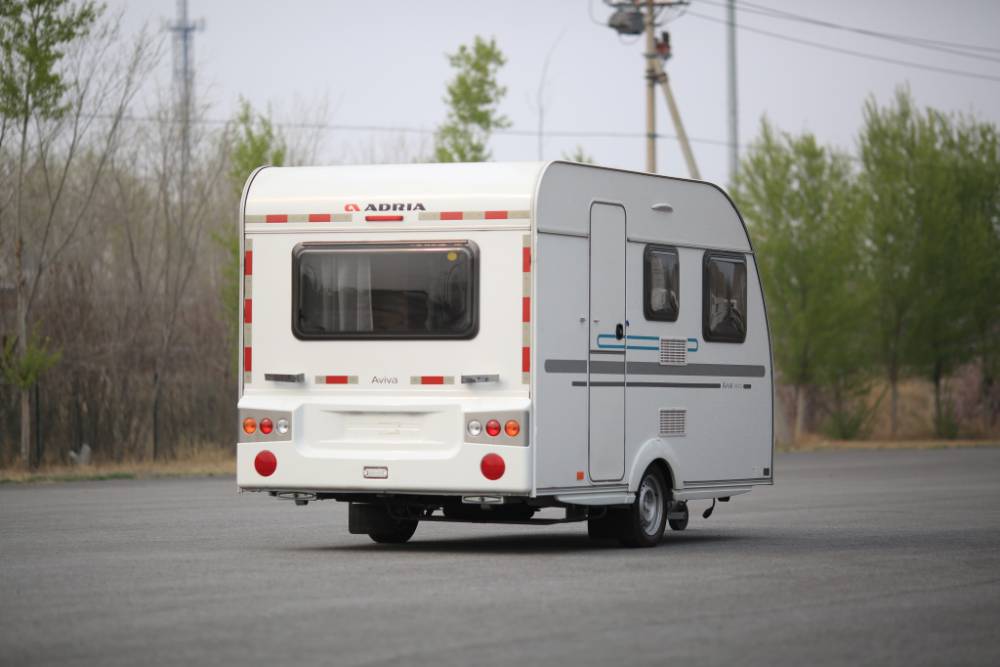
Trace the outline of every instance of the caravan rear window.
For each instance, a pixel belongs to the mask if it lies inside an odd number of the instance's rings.
[[[745,258],[741,255],[726,253],[707,252],[704,257],[703,296],[703,336],[706,341],[740,343],[745,342],[747,331],[747,270]]]
[[[478,328],[477,299],[478,248],[471,242],[430,242],[426,243],[302,243],[293,252],[293,333],[301,339],[450,339],[475,337]]]

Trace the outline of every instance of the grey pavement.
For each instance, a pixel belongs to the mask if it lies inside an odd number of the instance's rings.
[[[256,494],[237,495],[233,479],[120,481],[0,486],[0,665],[95,664],[562,665],[844,665],[1000,665],[1000,449],[789,454],[776,457],[777,483],[720,505],[708,521],[694,513],[685,533],[670,533],[656,549],[628,550],[588,542],[584,523],[543,527],[423,523],[408,545],[379,545],[347,533],[345,505],[327,502],[302,507]]]

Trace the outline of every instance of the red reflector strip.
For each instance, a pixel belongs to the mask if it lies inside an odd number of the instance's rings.
[[[522,269],[524,273],[530,272],[531,264],[531,247],[523,247],[523,267]]]
[[[249,347],[244,347],[244,372],[251,372],[252,368],[252,349]]]
[[[288,216],[285,214],[271,214],[267,215],[266,214],[265,223],[288,223]]]
[[[314,213],[308,215],[308,222],[331,222],[331,215],[328,213]]]
[[[522,347],[522,372],[526,373],[530,371],[530,347]]]
[[[440,385],[444,384],[444,376],[420,376],[420,384],[425,385]]]
[[[329,375],[325,377],[325,384],[349,384],[349,376],[343,375]]]
[[[376,222],[403,221],[403,215],[369,215],[365,217],[365,221]]]
[[[489,220],[494,219],[508,219],[508,211],[485,211],[485,219]]]
[[[530,322],[530,297],[525,296],[527,297],[523,297],[522,304],[522,321],[525,323]]]
[[[441,220],[463,220],[463,212],[459,211],[451,211],[449,212],[441,212],[440,217]]]
[[[244,299],[244,323],[252,323],[252,299]]]
[[[244,275],[248,276],[252,275],[252,251],[246,249],[244,259]]]

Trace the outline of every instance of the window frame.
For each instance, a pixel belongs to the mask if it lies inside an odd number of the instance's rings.
[[[745,274],[744,295],[744,300],[746,304],[746,310],[749,311],[749,278],[748,263],[745,254],[737,252],[719,251],[705,251],[703,258],[702,311],[702,337],[707,342],[713,342],[741,344],[745,342],[749,329],[749,312],[744,313],[746,325],[742,336],[722,335],[712,334],[709,321],[710,301],[710,292],[709,288],[710,272],[709,268],[712,260],[720,260],[743,265]]]
[[[643,251],[643,310],[646,321],[673,322],[678,321],[681,301],[680,282],[680,256],[677,247],[660,244],[646,244]],[[673,254],[677,263],[677,307],[672,317],[660,315],[651,309],[651,277],[649,269],[648,256],[655,252],[666,254]]]
[[[477,244],[470,240],[436,240],[432,241],[349,241],[341,242],[321,241],[299,242],[292,250],[291,275],[292,279],[291,302],[291,330],[297,340],[307,341],[363,340],[368,341],[391,340],[470,340],[478,336],[480,319],[480,299],[479,288],[480,252]],[[373,250],[378,249],[409,250],[413,251],[454,249],[468,252],[470,261],[470,285],[472,320],[468,329],[452,334],[430,333],[366,333],[354,332],[332,333],[313,333],[300,331],[298,314],[300,299],[300,265],[302,257],[310,252],[345,250]]]

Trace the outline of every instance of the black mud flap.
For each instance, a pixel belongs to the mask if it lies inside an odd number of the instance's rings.
[[[398,526],[398,522],[391,517],[386,506],[382,504],[358,503],[350,502],[349,507],[349,534],[368,534],[379,531],[391,530]]]

